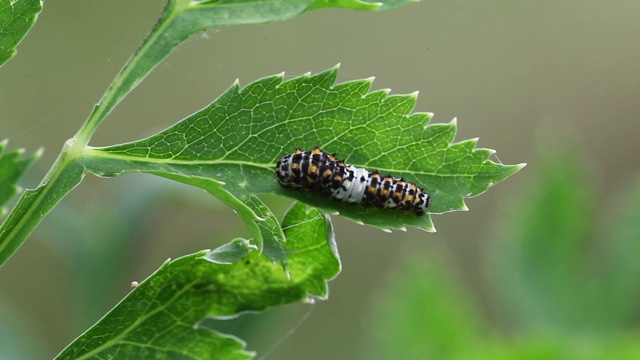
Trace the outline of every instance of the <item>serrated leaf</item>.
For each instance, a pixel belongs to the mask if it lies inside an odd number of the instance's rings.
[[[456,130],[456,123],[427,125],[432,115],[423,113],[409,114],[415,105],[416,95],[389,95],[387,91],[370,92],[371,79],[335,84],[337,67],[312,76],[306,75],[285,81],[282,75],[267,77],[241,88],[237,83],[210,105],[162,132],[147,139],[110,147],[93,148],[84,163],[93,172],[102,176],[112,175],[115,168],[119,172],[150,172],[163,176],[195,177],[201,179],[215,179],[225,193],[237,197],[236,205],[248,202],[254,193],[271,193],[292,197],[327,211],[340,213],[349,219],[383,228],[399,228],[409,225],[428,230],[433,227],[429,216],[345,204],[314,194],[283,189],[274,179],[276,159],[299,148],[308,149],[319,146],[352,164],[407,179],[423,187],[432,197],[430,212],[437,213],[465,209],[463,198],[480,194],[490,186],[518,171],[522,167],[498,164],[486,159],[492,154],[491,150],[474,148],[476,139],[452,144]]]
[[[35,22],[42,9],[42,0],[0,0],[0,67],[12,57],[16,54],[16,48],[20,41],[24,38]]]
[[[21,149],[5,152],[7,141],[5,140],[0,142],[0,209],[14,196],[18,193],[19,188],[16,184],[28,167],[40,156],[40,151],[29,156],[23,156],[23,152]],[[0,217],[4,215],[5,211],[0,211]]]
[[[217,251],[204,251],[167,262],[155,273],[136,288],[119,304],[93,327],[67,347],[57,359],[98,357],[103,358],[145,358],[242,359],[249,358],[251,354],[243,350],[244,344],[238,339],[198,326],[207,317],[224,319],[248,311],[260,311],[273,306],[327,296],[327,282],[341,270],[329,219],[318,212],[298,203],[287,214],[282,224],[288,239],[290,279],[285,275],[279,267],[246,246],[245,240],[236,240]],[[242,259],[231,264],[208,261],[224,252],[247,252]]]

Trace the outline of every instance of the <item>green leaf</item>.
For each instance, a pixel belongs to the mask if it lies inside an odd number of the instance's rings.
[[[14,196],[19,192],[19,188],[16,184],[28,167],[37,159],[38,159],[41,153],[40,151],[26,157],[22,156],[24,150],[15,150],[8,152],[4,152],[7,144],[7,140],[0,141],[0,218],[5,214],[5,210],[2,206],[5,204]]]
[[[494,152],[486,149],[474,149],[476,139],[453,143],[457,123],[427,125],[432,114],[420,113],[409,114],[416,103],[416,94],[390,96],[386,90],[370,92],[371,79],[334,84],[337,72],[335,68],[312,76],[305,75],[284,82],[283,75],[267,77],[242,88],[237,83],[210,105],[158,134],[146,139],[116,146],[93,149],[86,154],[85,166],[102,177],[128,172],[147,172],[202,186],[238,211],[245,221],[263,219],[267,213],[259,214],[249,207],[254,193],[270,193],[289,196],[330,212],[338,212],[349,219],[383,228],[402,228],[409,225],[428,230],[434,229],[430,217],[395,211],[351,205],[313,194],[282,188],[273,177],[277,158],[294,151],[296,147],[310,149],[317,145],[354,165],[404,178],[425,188],[432,198],[430,212],[437,213],[466,209],[463,198],[480,194],[489,187],[519,170],[521,165],[509,166],[495,163],[487,158]],[[201,184],[208,181],[217,185],[208,187]],[[231,195],[238,200],[227,199]]]
[[[220,264],[232,264],[247,256],[250,252],[258,249],[246,239],[234,239],[229,243],[211,251],[207,254],[206,259],[212,262]]]
[[[207,317],[222,319],[249,311],[261,311],[270,307],[287,303],[328,297],[327,282],[338,274],[340,267],[330,220],[315,210],[297,203],[288,212],[282,224],[289,240],[287,244],[290,278],[285,275],[279,267],[255,251],[243,240],[235,240],[219,249],[211,252],[204,251],[167,262],[155,273],[136,288],[119,304],[93,327],[67,347],[57,358],[62,359],[79,359],[92,357],[107,358],[149,358],[242,359],[249,358],[252,354],[243,350],[244,344],[235,338],[198,326]],[[229,264],[219,261],[221,253],[235,253],[230,257],[222,256],[227,259],[236,258],[244,252],[245,256],[238,261]]]
[[[103,148],[91,148],[74,138],[70,140],[40,187],[25,193],[0,229],[0,264],[4,263],[55,204],[81,181],[87,171],[102,176],[114,176],[131,172],[146,172],[203,188],[233,208],[248,225],[254,237],[252,241],[271,259],[287,265],[282,242],[285,238],[275,217],[254,194],[271,193],[292,197],[329,212],[338,212],[350,219],[382,228],[403,228],[408,225],[427,230],[434,230],[430,216],[351,205],[313,194],[284,189],[273,179],[277,159],[299,147],[308,149],[318,145],[355,165],[405,178],[425,188],[432,198],[430,213],[437,213],[466,209],[463,198],[477,195],[520,169],[524,165],[502,165],[487,159],[494,151],[474,148],[476,139],[453,143],[457,123],[427,125],[432,114],[420,113],[409,114],[415,105],[416,95],[390,95],[384,90],[369,92],[371,79],[334,84],[337,72],[335,68],[312,76],[307,75],[285,81],[281,75],[264,78],[241,89],[237,83],[209,106],[162,132],[144,140]]]
[[[42,0],[0,0],[0,67],[16,54],[15,48],[26,35],[33,25],[42,9]]]

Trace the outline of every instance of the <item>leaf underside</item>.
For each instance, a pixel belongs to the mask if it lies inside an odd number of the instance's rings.
[[[327,282],[341,270],[330,221],[316,210],[299,203],[291,208],[282,223],[289,241],[287,245],[290,278],[276,265],[246,245],[246,240],[237,239],[217,251],[204,251],[167,262],[155,273],[136,288],[119,304],[93,327],[67,347],[57,358],[61,359],[94,357],[99,358],[207,358],[248,359],[252,354],[243,350],[244,343],[233,337],[199,326],[206,317],[224,319],[248,311],[261,311],[273,306],[316,298],[326,298],[328,293]],[[226,259],[240,260],[229,264]],[[206,259],[216,260],[222,258],[226,260],[213,262]]]

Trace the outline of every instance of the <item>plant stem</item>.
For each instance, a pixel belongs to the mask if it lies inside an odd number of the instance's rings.
[[[176,45],[166,48],[167,42],[171,43],[173,39],[167,39],[164,35],[181,10],[189,2],[182,0],[169,0],[159,20],[140,46],[117,75],[98,103],[94,106],[93,111],[74,137],[78,147],[83,147],[87,145],[99,125],[127,94],[131,91],[154,69],[161,60],[165,58]]]
[[[9,258],[22,244],[40,222],[62,198],[72,190],[81,180],[84,174],[84,167],[74,158],[73,151],[69,152],[68,141],[65,147],[44,178],[38,188],[31,190],[27,190],[23,193],[15,206],[0,227],[0,267],[4,264]]]

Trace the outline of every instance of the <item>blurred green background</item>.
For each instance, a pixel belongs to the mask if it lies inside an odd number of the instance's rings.
[[[505,164],[528,162],[526,169],[477,198],[466,201],[471,211],[434,216],[437,234],[412,230],[390,234],[333,218],[344,271],[330,285],[330,300],[310,306],[301,304],[275,309],[262,316],[245,316],[230,324],[228,329],[246,337],[249,346],[272,359],[401,359],[492,358],[533,359],[600,358],[617,350],[619,358],[640,358],[632,340],[639,321],[633,250],[640,231],[621,215],[637,214],[639,155],[640,71],[640,3],[633,1],[581,1],[489,2],[427,0],[389,12],[375,13],[335,10],[316,11],[284,23],[226,28],[199,34],[180,47],[120,104],[98,131],[91,145],[107,145],[148,136],[210,103],[239,77],[241,84],[286,70],[287,77],[323,70],[341,62],[340,81],[376,76],[374,88],[391,88],[393,93],[421,92],[416,110],[435,112],[435,123],[458,117],[458,140],[479,136],[479,146],[494,149]],[[199,191],[141,174],[105,180],[90,176],[51,213],[15,256],[0,271],[0,344],[5,359],[51,357],[93,323],[130,290],[130,282],[142,280],[168,259],[218,245],[249,233],[233,211]],[[45,148],[44,156],[29,172],[22,185],[36,186],[66,140],[73,135],[111,81],[159,16],[164,1],[60,1],[46,2],[37,24],[18,48],[18,55],[0,70],[0,138],[10,138],[10,147]],[[265,200],[282,213],[290,202],[270,197]]]

